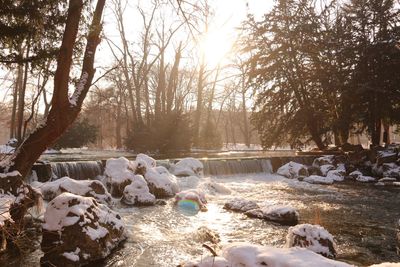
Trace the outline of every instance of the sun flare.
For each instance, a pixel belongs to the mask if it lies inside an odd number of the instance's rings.
[[[200,45],[201,53],[203,53],[205,58],[206,64],[211,67],[215,67],[219,64],[223,64],[232,48],[233,44],[232,39],[227,32],[222,30],[217,30],[219,31],[214,31],[210,32],[206,35],[204,37],[201,41]]]

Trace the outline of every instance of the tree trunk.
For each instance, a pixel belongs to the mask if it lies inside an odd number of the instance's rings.
[[[17,70],[17,77],[14,88],[13,95],[13,103],[11,120],[10,131],[10,138],[15,138],[16,136],[16,116],[18,100],[18,96],[20,89],[23,69],[21,64],[19,64]]]
[[[93,68],[95,54],[97,46],[100,42],[101,22],[102,13],[104,8],[105,0],[98,0],[89,31],[82,67],[81,76],[71,99],[68,95],[69,77],[72,62],[73,50],[76,41],[83,4],[82,0],[70,0],[68,9],[68,13],[62,42],[57,60],[57,68],[54,79],[52,106],[45,123],[28,136],[28,137],[17,149],[10,159],[2,164],[6,171],[18,170],[24,178],[29,172],[31,167],[44,151],[60,137],[76,118],[80,111],[84,99],[91,85],[95,71]]]
[[[203,55],[201,62],[199,72],[197,88],[197,105],[195,113],[194,124],[194,144],[196,147],[199,143],[200,139],[200,126],[201,116],[203,105],[203,100],[204,74],[205,66],[204,61],[204,57]]]

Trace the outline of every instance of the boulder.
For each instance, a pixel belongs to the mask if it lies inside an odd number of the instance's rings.
[[[284,176],[284,177],[294,179],[292,178],[297,178],[301,177],[308,176],[308,170],[306,166],[302,164],[291,161],[290,162],[282,166],[277,170],[277,174]]]
[[[104,185],[100,181],[94,180],[75,180],[68,177],[64,177],[51,182],[41,183],[35,182],[31,184],[42,193],[44,200],[49,201],[53,199],[64,192],[68,192],[76,195],[95,198],[98,201],[104,204],[111,204],[112,200],[111,196],[108,192]]]
[[[124,188],[123,196],[121,200],[124,203],[128,205],[139,206],[145,206],[154,205],[156,201],[156,199],[154,195],[149,192],[149,189],[147,184],[143,176],[139,175],[135,175],[133,182]]]
[[[314,160],[312,165],[316,167],[320,167],[324,165],[334,165],[334,155],[327,155],[325,156],[319,157]]]
[[[106,257],[121,241],[125,239],[124,228],[124,224],[120,216],[105,205],[98,203],[94,198],[78,196],[68,193],[63,193],[50,201],[44,214],[43,235],[41,246],[44,255],[41,259],[42,266],[81,266]]]
[[[322,173],[319,167],[314,166],[310,166],[309,165],[308,170],[309,175],[315,175],[322,176]]]
[[[328,178],[333,180],[334,181],[343,181],[346,174],[346,172],[345,171],[340,169],[335,169],[337,170],[332,170],[328,171],[328,172],[326,176]]]
[[[399,165],[396,163],[384,163],[381,168],[382,172],[382,176],[390,177],[394,177],[395,178],[400,179],[400,165]]]
[[[308,249],[325,257],[330,258],[335,258],[336,254],[335,243],[333,237],[327,230],[322,227],[318,225],[305,224],[301,224],[289,228],[288,233],[286,237],[286,247],[303,247]]]
[[[118,198],[122,197],[124,189],[127,185],[131,184],[134,178],[134,172],[136,168],[129,160],[123,157],[118,158],[112,158],[107,160],[106,163],[105,171],[104,173],[106,177],[105,181],[108,189],[112,196]]]
[[[157,198],[164,198],[173,197],[179,190],[176,177],[168,172],[168,171],[165,167],[159,166],[160,167],[151,168],[147,170],[144,176],[149,188],[150,192]]]
[[[374,182],[377,180],[374,177],[368,176],[363,175],[360,171],[356,170],[356,171],[351,172],[348,177],[351,179],[361,182],[367,183],[370,182]]]
[[[140,153],[140,154],[137,155],[135,160],[132,164],[134,165],[135,173],[135,174],[144,175],[148,169],[156,167],[156,160],[153,158],[145,154]]]
[[[333,184],[334,181],[333,177],[326,177],[314,175],[312,175],[308,177],[305,177],[302,181],[313,184],[325,184],[330,185],[328,184]]]
[[[250,210],[259,209],[259,207],[256,202],[244,199],[240,199],[237,198],[233,199],[224,204],[224,209],[239,212],[246,212]]]
[[[171,171],[174,175],[179,176],[196,176],[201,177],[203,174],[203,165],[199,160],[192,158],[184,158],[175,164],[171,166]]]
[[[322,176],[326,176],[328,172],[335,169],[335,166],[330,164],[327,164],[320,166],[320,171],[321,169]]]
[[[385,163],[394,163],[397,161],[398,157],[398,156],[396,152],[384,151],[379,151],[377,154],[377,158],[376,162],[378,165],[379,166]]]
[[[253,209],[244,213],[249,217],[262,219],[278,223],[282,225],[295,225],[298,223],[299,217],[297,210],[292,207],[288,206],[278,205],[273,205],[269,206],[265,206],[258,209]]]

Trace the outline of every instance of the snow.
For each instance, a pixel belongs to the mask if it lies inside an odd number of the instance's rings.
[[[246,214],[252,217],[260,218],[274,221],[279,220],[285,220],[285,216],[289,215],[293,215],[286,218],[289,219],[298,221],[299,214],[296,209],[290,206],[280,205],[265,205],[258,209],[255,209],[247,211]]]
[[[68,177],[64,177],[57,180],[50,182],[42,183],[36,182],[32,183],[32,187],[39,189],[46,200],[50,200],[65,192],[68,192],[76,195],[85,196],[90,196],[103,203],[107,203],[111,201],[111,195],[107,191],[103,184],[99,181],[93,180],[75,180]],[[96,193],[92,186],[93,185],[103,189],[104,194],[100,194]]]
[[[0,227],[4,226],[5,222],[8,221],[12,222],[13,221],[9,212],[10,208],[10,206],[14,203],[15,199],[13,196],[4,194],[0,194]]]
[[[297,178],[301,176],[303,176],[299,174],[302,169],[305,173],[303,175],[307,176],[307,169],[305,165],[290,161],[290,162],[282,166],[277,170],[277,174],[284,176],[288,178]]]
[[[14,147],[7,145],[0,145],[0,154],[11,154],[15,151],[15,147]]]
[[[50,231],[60,231],[65,227],[76,224],[83,217],[85,223],[90,222],[92,218],[86,217],[91,215],[87,210],[91,210],[99,217],[98,222],[113,224],[114,228],[119,229],[123,228],[124,226],[121,220],[116,219],[116,213],[112,211],[104,205],[95,203],[97,202],[91,197],[83,197],[68,193],[63,193],[48,203],[48,205],[44,215],[44,220],[43,229]],[[100,228],[91,230],[84,227],[84,231],[91,232],[91,236],[93,240],[100,238],[105,234],[102,228]]]
[[[185,158],[179,161],[175,164],[171,166],[171,171],[174,175],[181,176],[199,176],[199,177],[203,175],[203,164],[198,160],[194,158]]]
[[[400,267],[400,263],[385,262],[385,263],[371,265],[370,267]]]
[[[89,75],[87,72],[83,72],[77,85],[75,90],[73,94],[70,98],[69,101],[72,107],[77,105],[77,102],[87,82]]]
[[[143,177],[143,176],[139,175],[135,175],[133,182],[129,185],[125,187],[123,194],[123,202],[127,204],[134,205],[138,205],[142,204],[149,205],[154,204],[156,199],[154,195],[149,192],[149,189],[147,183]]]
[[[325,176],[328,178],[332,179],[334,181],[343,181],[344,179],[344,177],[346,173],[344,170],[338,169],[336,170],[332,170],[328,171],[327,175]]]
[[[320,165],[320,169],[323,176],[327,176],[327,173],[330,171],[335,169],[336,168],[332,165],[330,164],[326,164],[321,166]]]
[[[345,263],[331,260],[304,248],[277,248],[266,246],[262,246],[245,243],[234,243],[224,247],[222,253],[223,257],[228,261],[230,267],[266,267],[264,266],[274,267],[347,267],[352,266]]]
[[[303,181],[306,182],[313,184],[333,184],[334,180],[332,176],[328,177],[326,177],[315,175],[311,175],[311,176],[304,178]]]
[[[185,190],[180,192],[175,195],[175,201],[178,202],[182,200],[190,200],[194,201],[198,203],[200,207],[205,206],[207,203],[206,197],[204,192],[198,189],[188,189],[190,190]]]
[[[65,252],[62,254],[63,256],[71,261],[76,262],[78,262],[80,258],[79,256],[80,248],[75,248],[77,249],[73,252]]]
[[[127,159],[123,157],[119,157],[121,158],[112,158],[107,160],[104,174],[108,177],[108,180],[112,180],[109,182],[118,183],[122,183],[127,180],[133,180],[135,175],[133,174],[134,167],[131,162]]]
[[[145,154],[144,154],[141,153],[136,156],[136,160],[135,160],[138,165],[141,164],[142,164],[147,168],[157,167],[156,166],[156,160],[153,158]]]
[[[222,184],[214,181],[208,180],[210,181],[205,181],[201,183],[199,187],[208,192],[208,193],[213,195],[220,194],[228,195],[231,194],[231,190]]]
[[[11,171],[13,172],[1,173],[0,171],[0,178],[3,178],[14,177],[22,175],[17,171]]]
[[[332,235],[325,229],[321,226],[317,225],[305,224],[300,224],[289,228],[288,233],[286,237],[287,245],[289,247],[295,246],[295,237],[298,236],[306,238],[306,248],[316,253],[327,255],[333,257],[333,256],[328,246],[321,245],[320,240],[322,239],[329,240],[334,245],[334,240]]]
[[[224,208],[230,210],[244,212],[255,209],[258,209],[259,207],[256,202],[244,199],[235,198],[225,203]]]
[[[365,176],[361,175],[362,176],[359,176],[355,179],[360,182],[365,182],[365,183],[369,182],[373,182],[377,180],[373,177],[369,176]]]
[[[312,165],[315,167],[319,167],[325,165],[333,165],[334,157],[334,155],[328,155],[321,157],[317,158],[314,160]]]
[[[145,174],[145,180],[153,185],[157,188],[161,188],[162,189],[170,195],[172,196],[179,191],[179,187],[178,186],[176,177],[174,175],[170,174],[166,168],[162,166],[158,166],[158,167],[147,169],[146,173]]]

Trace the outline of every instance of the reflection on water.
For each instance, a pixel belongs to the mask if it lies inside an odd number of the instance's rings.
[[[398,261],[395,249],[395,222],[400,216],[400,189],[377,188],[372,185],[339,184],[331,186],[312,185],[271,175],[256,175],[251,176],[219,177],[214,179],[232,190],[232,195],[208,195],[208,212],[198,212],[195,216],[187,216],[174,207],[172,200],[166,206],[120,209],[130,231],[128,242],[105,262],[104,266],[136,266],[140,267],[155,266],[165,267],[175,266],[183,261],[209,253],[200,246],[205,241],[198,238],[197,229],[204,226],[219,233],[222,243],[237,241],[246,241],[254,243],[279,247],[284,246],[288,226],[282,226],[256,219],[249,219],[244,215],[227,211],[222,208],[227,199],[234,197],[241,197],[253,200],[259,203],[282,204],[292,205],[299,210],[301,223],[319,223],[329,230],[335,237],[338,245],[339,259],[361,266],[384,261]]]

